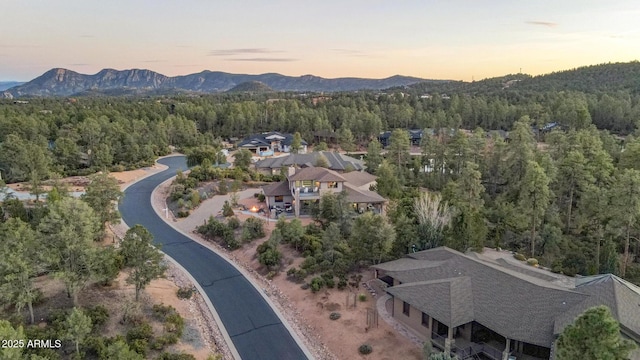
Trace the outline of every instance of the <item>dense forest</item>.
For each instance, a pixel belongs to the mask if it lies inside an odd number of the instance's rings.
[[[0,172],[5,181],[30,181],[34,190],[48,177],[91,173],[103,169],[115,170],[149,165],[157,156],[168,153],[172,145],[185,152],[202,145],[218,146],[220,139],[241,138],[249,134],[264,131],[298,132],[310,143],[326,142],[347,150],[367,150],[368,168],[379,176],[378,192],[391,199],[388,216],[397,233],[389,257],[399,256],[415,246],[420,249],[443,244],[462,250],[484,246],[497,246],[518,251],[557,271],[573,274],[613,272],[640,284],[640,229],[636,224],[640,216],[640,141],[636,137],[640,119],[639,63],[601,65],[539,77],[516,75],[466,84],[441,84],[442,88],[413,87],[377,92],[325,94],[277,93],[158,97],[47,98],[0,102]],[[433,129],[412,152],[406,131],[394,131],[385,156],[380,156],[380,145],[374,140],[381,131],[397,129]],[[414,202],[420,187],[437,195],[424,199],[423,209],[434,210],[441,223],[417,211]],[[535,131],[551,121],[562,125],[552,132]],[[491,130],[510,130],[506,139]]]

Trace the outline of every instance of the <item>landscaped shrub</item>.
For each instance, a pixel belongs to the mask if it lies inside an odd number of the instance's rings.
[[[234,215],[234,212],[229,201],[226,201],[226,199],[223,205],[222,213],[224,217],[230,217]]]
[[[527,264],[531,266],[538,266],[538,260],[534,258],[530,258],[528,259],[527,260]]]
[[[240,220],[236,217],[229,217],[227,220],[227,226],[229,226],[229,228],[234,229],[234,230],[239,228],[241,224],[240,225]]]
[[[177,290],[177,297],[181,299],[190,299],[193,295],[195,291],[195,288],[191,287],[182,287]]]
[[[520,253],[515,253],[514,256],[515,259],[522,261],[526,261],[526,257],[522,254]]]
[[[190,215],[190,211],[188,210],[182,210],[178,211],[177,214],[176,214],[178,218],[185,218],[189,216]]]
[[[318,292],[325,284],[324,280],[320,277],[316,277],[311,280],[310,287],[312,292]]]
[[[367,298],[366,294],[360,293],[358,296],[358,300],[362,302],[364,302],[368,299]]]
[[[259,194],[258,194],[257,198],[259,202],[265,202],[265,195],[261,193]]]
[[[341,314],[337,312],[332,312],[329,317],[332,320],[338,320],[341,316]]]
[[[243,224],[243,240],[247,241],[251,241],[265,236],[264,227],[264,221],[260,219],[253,217],[249,217]]]
[[[373,350],[371,345],[367,344],[362,344],[358,349],[359,353],[365,355],[372,353]]]

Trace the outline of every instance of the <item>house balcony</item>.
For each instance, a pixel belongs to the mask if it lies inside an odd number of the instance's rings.
[[[320,196],[319,187],[300,187],[299,190],[299,194],[301,199],[306,198],[311,198],[318,197]]]

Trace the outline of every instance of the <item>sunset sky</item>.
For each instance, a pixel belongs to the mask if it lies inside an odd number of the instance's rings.
[[[121,0],[2,0],[0,8],[0,80],[30,80],[55,67],[67,68],[81,73],[92,74],[104,68],[126,69],[145,68],[170,76],[181,75],[207,70],[255,74],[273,72],[295,76],[310,74],[329,78],[349,76],[379,78],[400,74],[433,79],[477,80],[521,71],[532,75],[608,62],[625,62],[640,59],[640,2],[633,0],[608,1],[576,0],[547,1],[467,0],[430,1],[426,0],[342,0],[304,1],[282,0],[260,1],[254,0],[236,1],[184,0],[179,1]]]

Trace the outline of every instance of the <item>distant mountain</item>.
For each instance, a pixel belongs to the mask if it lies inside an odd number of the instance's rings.
[[[640,62],[635,61],[626,63],[612,63],[588,66],[543,75],[533,76],[522,74],[515,74],[481,80],[472,82],[456,81],[438,83],[432,82],[423,82],[410,85],[408,88],[418,93],[437,93],[441,94],[458,93],[474,94],[479,93],[487,94],[495,92],[512,91],[578,91],[590,93],[624,90],[640,93]]]
[[[4,91],[2,95],[7,98],[27,96],[65,96],[87,94],[129,93],[166,92],[174,91],[179,92],[203,92],[207,93],[227,91],[240,84],[251,82],[259,82],[276,91],[296,91],[325,92],[367,90],[377,90],[408,85],[429,80],[398,75],[383,79],[344,78],[328,79],[310,75],[295,77],[272,73],[257,75],[235,74],[207,71],[183,76],[169,77],[149,70],[137,69],[119,71],[111,69],[105,69],[93,75],[87,75],[60,68],[50,70],[31,81]]]
[[[10,81],[0,81],[0,91],[3,91],[10,88],[24,84],[24,82]]]
[[[235,86],[226,92],[230,93],[235,92],[245,92],[258,93],[273,92],[274,90],[265,84],[261,82],[257,81],[249,81],[251,82],[246,82],[239,84]]]

